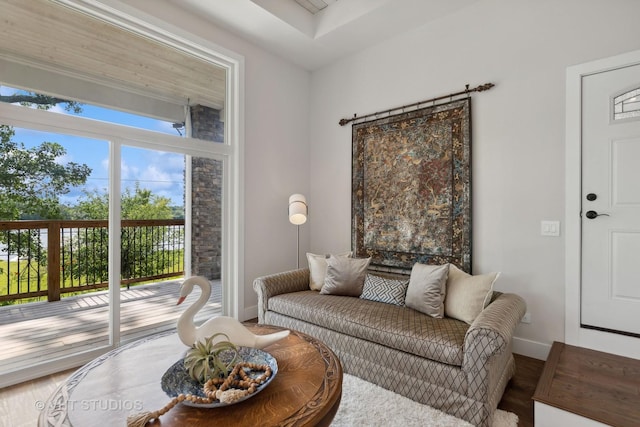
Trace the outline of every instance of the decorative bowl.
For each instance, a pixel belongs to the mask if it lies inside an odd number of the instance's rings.
[[[178,396],[180,394],[189,394],[201,397],[206,397],[203,390],[203,385],[189,375],[184,365],[184,360],[182,357],[168,369],[164,374],[161,381],[162,390],[171,398]],[[183,401],[184,405],[202,408],[212,408],[228,406],[237,403],[241,402],[254,396],[266,387],[276,376],[278,369],[276,359],[268,353],[255,348],[245,347],[238,347],[238,351],[242,362],[254,363],[261,365],[267,365],[271,368],[272,372],[271,376],[262,384],[257,387],[255,392],[230,403],[222,403],[218,401],[206,404]],[[255,378],[262,373],[256,372],[252,372],[248,375]]]

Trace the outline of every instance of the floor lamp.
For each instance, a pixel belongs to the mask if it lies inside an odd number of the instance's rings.
[[[293,224],[297,226],[297,233],[296,268],[299,268],[299,226],[303,224],[307,221],[308,209],[305,196],[301,194],[294,194],[289,197],[288,213],[289,217],[289,221]]]

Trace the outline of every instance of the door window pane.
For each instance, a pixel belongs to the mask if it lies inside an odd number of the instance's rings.
[[[636,117],[640,117],[640,88],[638,88],[627,92],[614,98],[613,102],[614,120]]]

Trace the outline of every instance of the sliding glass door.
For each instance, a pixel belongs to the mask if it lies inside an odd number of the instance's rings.
[[[229,53],[215,54],[215,46],[205,46],[135,18],[106,13],[101,4],[81,2],[79,14],[74,1],[56,2],[37,0],[38,8],[20,1],[4,4],[7,23],[17,30],[0,42],[0,135],[3,139],[0,161],[12,161],[13,142],[39,133],[38,142],[62,143],[18,155],[31,156],[32,165],[49,165],[49,174],[29,182],[25,167],[8,179],[7,168],[0,168],[0,177],[11,182],[0,189],[0,345],[8,343],[5,332],[14,327],[16,344],[23,347],[13,365],[1,364],[0,387],[81,364],[124,342],[173,327],[184,306],[175,306],[180,282],[190,275],[204,275],[212,284],[213,296],[196,320],[219,314],[241,315],[243,288],[241,246],[241,111],[238,95],[241,91],[242,59]],[[38,306],[43,312],[28,315],[40,323],[21,326],[16,318],[3,315]],[[46,191],[35,191],[37,203],[17,195],[16,190],[38,189],[37,183],[50,184]],[[44,342],[31,344],[47,330],[55,331],[45,341],[68,353],[47,352]],[[74,23],[43,35],[42,29],[55,22]],[[51,222],[43,233],[37,220]],[[101,305],[102,313],[92,312],[91,307]],[[199,298],[195,291],[187,303]],[[54,49],[62,55],[47,54]]]
[[[7,120],[3,128],[3,176],[7,183],[0,195],[5,211],[0,222],[0,271],[2,277],[0,317],[7,320],[0,328],[4,351],[0,381],[10,382],[28,372],[73,366],[125,342],[175,327],[178,316],[201,296],[195,291],[183,305],[176,306],[181,282],[190,275],[202,275],[210,281],[213,293],[196,318],[196,322],[224,313],[222,281],[226,261],[224,204],[226,189],[228,155],[214,153],[217,145],[228,151],[223,144],[105,122],[96,122],[86,118],[0,104],[0,111]],[[20,167],[9,167],[9,161],[20,162]]]
[[[110,153],[107,140],[0,124],[0,248],[0,320],[0,376],[30,366],[40,365],[109,344],[109,295],[104,291],[109,285],[104,260],[108,247],[107,235],[108,225],[106,211],[94,210],[94,217],[82,211],[87,195],[107,182],[109,176],[100,166]]]

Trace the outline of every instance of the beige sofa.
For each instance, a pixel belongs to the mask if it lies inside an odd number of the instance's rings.
[[[511,349],[512,336],[526,309],[524,300],[515,294],[494,292],[491,302],[470,325],[452,318],[434,318],[407,307],[346,296],[324,295],[309,289],[309,269],[301,269],[257,278],[252,286],[258,295],[259,323],[274,325],[297,330],[318,338],[328,345],[340,358],[344,371],[419,402],[436,408],[478,426],[490,426],[495,410],[507,383],[514,373],[515,365]]]

